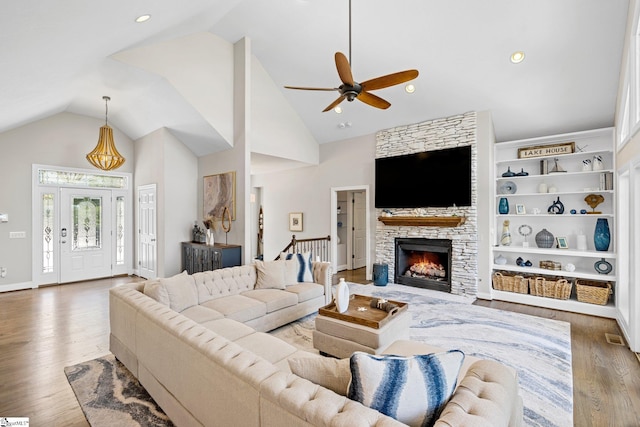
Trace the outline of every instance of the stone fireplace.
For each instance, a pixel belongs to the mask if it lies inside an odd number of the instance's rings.
[[[381,221],[377,222],[375,247],[376,263],[387,264],[389,268],[389,279],[397,283],[398,278],[404,276],[405,271],[396,270],[396,239],[424,239],[449,240],[451,245],[447,260],[439,260],[437,264],[447,268],[446,276],[448,284],[444,285],[437,279],[429,280],[428,285],[424,282],[414,282],[415,277],[409,278],[412,286],[428,287],[456,294],[476,295],[478,290],[478,222],[477,207],[478,193],[476,117],[475,111],[463,114],[380,131],[376,135],[376,158],[401,155],[466,145],[472,145],[472,163],[471,167],[472,189],[472,201],[469,207],[429,208],[420,209],[419,215],[429,217],[448,217],[452,216],[465,217],[464,223],[457,226],[430,226],[406,224],[386,225]],[[409,209],[389,209],[394,216],[417,216],[416,211]],[[446,185],[447,180],[444,176],[441,182],[428,185]],[[383,215],[382,209],[377,209],[376,217]],[[415,191],[429,191],[417,187]]]
[[[395,246],[394,283],[448,292],[451,290],[451,259],[452,247],[450,239],[404,238],[395,238]]]

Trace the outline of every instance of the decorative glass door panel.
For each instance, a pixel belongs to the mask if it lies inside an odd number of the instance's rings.
[[[62,188],[61,193],[60,235],[60,251],[61,257],[60,282],[64,283],[112,276],[111,248],[111,191],[95,189],[70,189]]]

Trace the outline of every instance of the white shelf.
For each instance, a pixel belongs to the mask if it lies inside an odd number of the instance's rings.
[[[495,190],[494,204],[495,242],[500,241],[501,223],[505,219],[512,221],[512,227],[527,221],[534,228],[533,235],[542,227],[557,231],[566,230],[568,239],[573,239],[577,230],[589,227],[599,218],[607,218],[614,237],[616,196],[615,190],[599,190],[601,174],[616,171],[615,163],[613,129],[603,129],[499,143],[494,146],[495,165],[493,183]],[[600,274],[591,267],[596,261],[603,258],[612,264],[614,273],[616,269],[615,241],[611,245],[612,251],[605,251],[547,248],[537,248],[533,236],[529,236],[530,248],[517,245],[491,247],[493,260],[500,253],[508,259],[508,265],[491,264],[493,271],[507,271],[519,274],[550,276],[613,282],[615,291],[616,274]],[[492,290],[491,295],[494,299],[549,308],[614,318],[618,314],[612,297],[606,307],[577,301],[574,288],[572,299],[560,300],[510,292]],[[518,148],[549,145],[575,141],[576,150],[585,149],[574,153],[522,159],[518,158]],[[606,201],[596,209],[601,214],[570,214],[571,209],[592,211],[589,206],[584,205],[583,197],[591,193],[604,195]],[[519,215],[512,209],[510,214],[498,214],[498,200],[504,197],[509,198],[509,205],[523,204],[529,213]],[[539,260],[551,259],[562,263],[574,263],[576,271],[550,270],[537,267]],[[582,171],[582,160],[591,159],[597,155],[602,157],[604,169]],[[551,170],[555,157],[566,172],[540,174],[540,161],[545,160]],[[565,212],[561,214],[548,214],[545,205],[558,198],[565,204]],[[515,194],[500,194],[500,186],[508,180],[517,184],[518,190]],[[525,259],[530,258],[535,266],[523,267],[515,265],[514,259],[519,256]],[[561,190],[548,193],[536,192],[542,182]],[[516,174],[522,170],[530,174],[525,176],[502,177],[502,173],[506,172],[508,168]],[[543,213],[533,214],[530,209],[541,209]],[[512,237],[518,236],[512,230]]]
[[[573,299],[561,300],[525,294],[520,294],[512,292],[499,291],[492,289],[492,296],[496,299],[503,301],[554,309],[610,318],[617,318],[617,310],[611,297],[608,304],[603,306],[579,301]],[[575,293],[575,289],[571,292]]]
[[[540,254],[556,256],[571,256],[595,258],[615,259],[617,256],[614,252],[604,251],[595,251],[589,250],[585,251],[568,249],[548,248],[527,247],[513,245],[511,246],[493,246],[493,252],[503,252],[527,254]]]

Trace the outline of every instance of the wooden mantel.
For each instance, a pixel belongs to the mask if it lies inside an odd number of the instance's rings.
[[[423,226],[446,227],[456,227],[464,224],[466,220],[466,216],[449,216],[445,217],[439,216],[430,217],[410,216],[379,216],[378,220],[389,226]]]

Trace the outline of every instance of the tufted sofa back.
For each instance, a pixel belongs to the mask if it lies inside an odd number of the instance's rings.
[[[249,290],[253,290],[257,279],[256,267],[253,264],[217,270],[194,273],[192,276],[195,282],[198,294],[198,305],[213,299],[231,295],[236,295]]]

